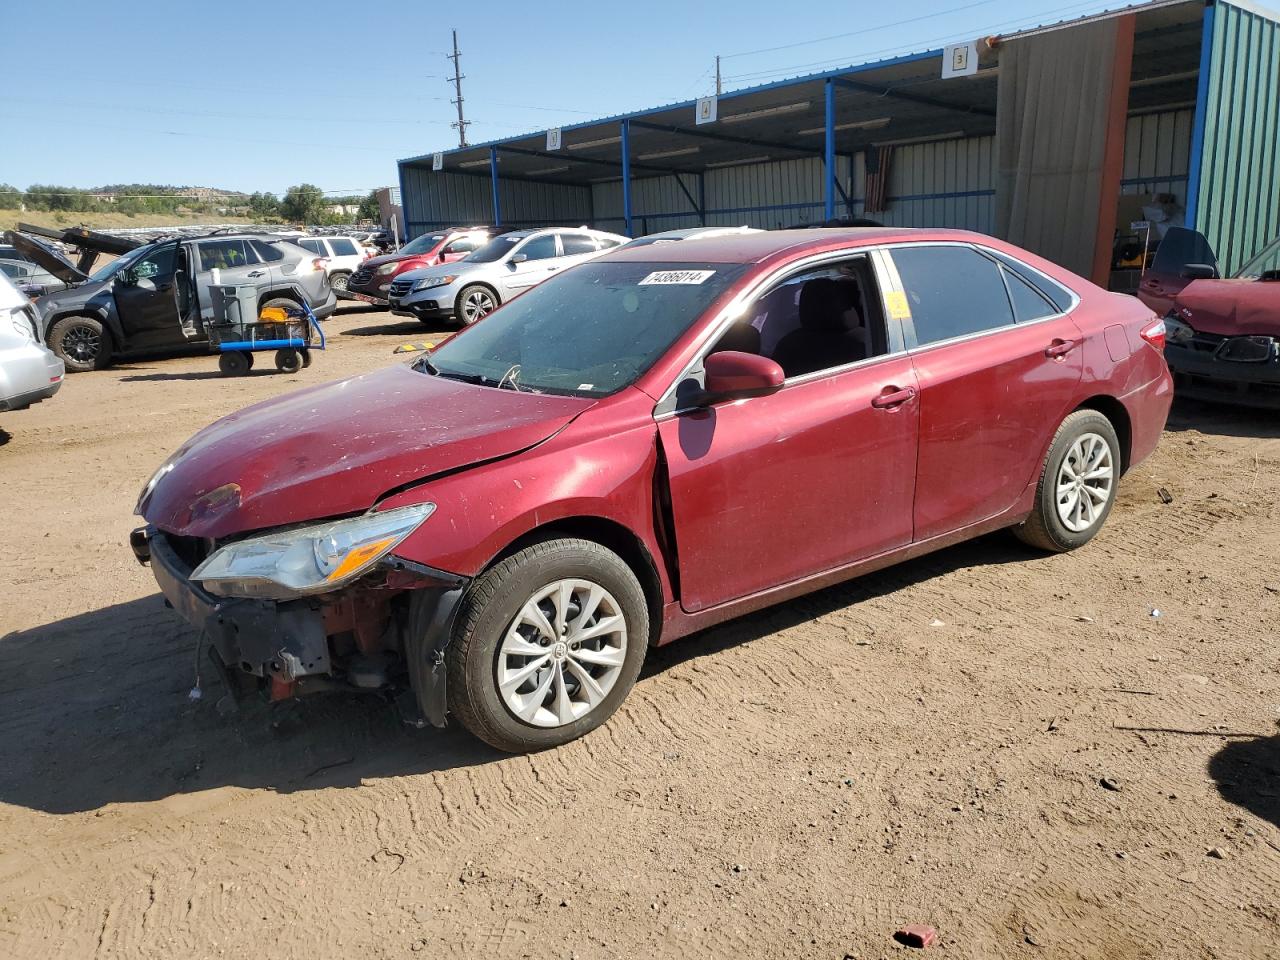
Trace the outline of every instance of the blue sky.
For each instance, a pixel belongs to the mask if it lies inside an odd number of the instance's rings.
[[[238,0],[198,3],[133,0],[127,4],[47,0],[6,4],[0,54],[9,81],[0,93],[0,182],[86,187],[118,182],[152,182],[280,192],[293,183],[312,182],[331,192],[359,192],[395,182],[395,159],[457,146],[447,53],[452,28],[459,32],[470,140],[478,142],[712,93],[714,56],[721,53],[727,90],[794,75],[1119,6],[1116,0],[902,0],[891,3],[824,0],[650,0],[640,3],[389,2]]]

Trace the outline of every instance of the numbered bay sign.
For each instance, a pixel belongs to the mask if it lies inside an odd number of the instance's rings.
[[[549,151],[561,150],[561,128],[553,128],[547,130],[546,139],[546,150]]]
[[[717,97],[706,97],[696,100],[695,117],[696,124],[701,124],[715,122],[717,118]]]
[[[941,77],[945,79],[964,76],[971,76],[977,73],[978,67],[977,41],[971,41],[966,43],[952,45],[944,47],[942,70]]]
[[[432,167],[432,171],[441,171],[443,168],[443,152],[437,152],[433,154]]]

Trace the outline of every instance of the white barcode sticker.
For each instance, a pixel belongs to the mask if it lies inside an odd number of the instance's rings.
[[[711,270],[687,270],[681,271],[669,270],[651,273],[639,281],[639,285],[667,284],[675,284],[696,285],[704,282],[717,271]]]

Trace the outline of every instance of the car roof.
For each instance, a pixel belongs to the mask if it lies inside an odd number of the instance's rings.
[[[778,254],[786,252],[801,254],[807,249],[817,250],[836,245],[870,245],[891,241],[912,241],[935,240],[990,242],[990,238],[970,231],[881,227],[877,228],[849,228],[766,231],[690,239],[679,243],[633,247],[625,245],[605,255],[605,259],[616,261],[643,262],[659,260],[666,262],[685,262],[756,263]]]

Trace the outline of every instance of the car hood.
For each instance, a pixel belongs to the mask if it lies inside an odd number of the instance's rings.
[[[397,279],[410,279],[414,280],[450,276],[465,276],[479,271],[495,264],[488,262],[472,263],[463,260],[444,264],[418,268],[398,274]]]
[[[144,519],[162,530],[180,535],[219,538],[243,532],[362,512],[373,506],[385,493],[432,476],[519,453],[555,434],[595,401],[585,398],[543,395],[472,385],[398,366],[311,388],[254,405],[217,421],[194,436],[170,460],[143,507]]]
[[[1178,316],[1198,331],[1225,336],[1263,335],[1280,336],[1280,282],[1245,279],[1194,280],[1176,296],[1173,307]]]
[[[393,253],[367,258],[360,263],[362,267],[376,268],[387,263],[391,263],[420,258],[425,258],[427,254],[409,254]]]
[[[6,231],[3,235],[3,241],[11,245],[30,261],[37,264],[62,281],[69,283],[82,283],[90,278],[73,265],[73,264],[54,249],[26,235],[12,231]]]

